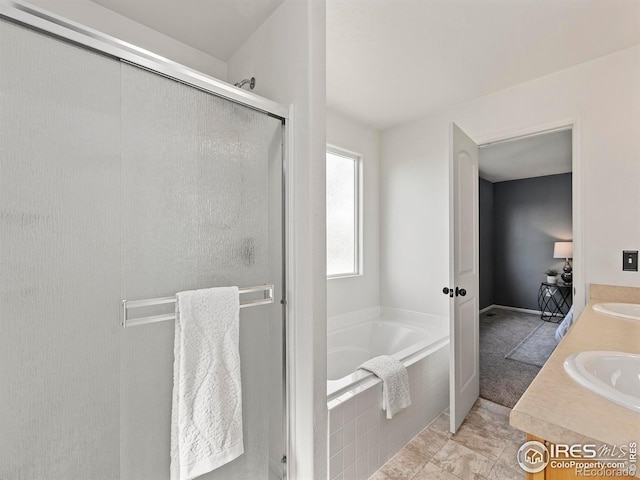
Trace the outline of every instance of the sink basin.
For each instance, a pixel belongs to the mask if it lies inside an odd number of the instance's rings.
[[[571,378],[584,387],[609,400],[640,414],[640,354],[608,351],[586,351],[569,356],[564,363],[565,370]]]
[[[620,303],[598,303],[593,306],[593,309],[598,312],[610,315],[626,318],[637,320],[640,320],[640,304]]]

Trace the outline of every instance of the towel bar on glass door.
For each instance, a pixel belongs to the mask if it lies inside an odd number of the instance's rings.
[[[121,326],[126,327],[171,320],[175,320],[175,313],[149,316],[129,319],[128,311],[135,308],[148,307],[176,303],[176,296],[166,297],[142,300],[122,300],[122,317]],[[240,308],[269,304],[272,304],[274,300],[274,286],[272,283],[253,287],[239,288],[239,294],[244,294],[264,291],[265,294],[263,299],[253,300],[245,302],[240,304]]]

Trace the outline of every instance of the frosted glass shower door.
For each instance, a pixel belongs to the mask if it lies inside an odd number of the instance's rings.
[[[201,479],[281,479],[285,450],[283,309],[279,301],[283,296],[282,121],[139,68],[0,19],[0,479],[105,480],[161,480],[169,478],[174,321],[120,328],[121,301],[171,296],[180,291],[217,286],[275,284],[274,304],[240,310],[240,347],[243,401],[244,455]]]
[[[282,308],[278,301],[282,296],[282,121],[128,64],[123,64],[121,88],[122,127],[121,218],[122,244],[122,297],[130,300],[170,296],[179,291],[216,286],[275,284],[276,304],[240,309],[240,340],[245,454],[202,479],[259,479],[280,478],[282,467],[279,460],[284,453],[283,426]],[[168,478],[174,323],[165,322],[124,329],[121,344],[121,479],[133,480]]]
[[[120,289],[120,62],[113,60],[0,20],[0,479],[22,480],[43,479],[79,479],[112,480],[119,477],[119,328],[118,324]]]

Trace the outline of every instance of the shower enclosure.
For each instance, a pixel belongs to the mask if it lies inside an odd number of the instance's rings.
[[[242,96],[209,86],[209,79],[150,56],[162,69],[131,57],[116,44],[75,29],[63,36],[64,23],[45,25],[47,18],[21,9],[13,12],[4,4],[0,21],[0,387],[0,479],[169,479],[169,447],[173,366],[173,321],[121,328],[121,301],[171,296],[179,291],[216,286],[273,284],[275,303],[240,310],[240,336],[245,454],[202,479],[273,479],[285,477],[287,443],[286,420],[283,181],[283,115],[238,103]],[[160,307],[152,307],[147,314],[168,313]]]

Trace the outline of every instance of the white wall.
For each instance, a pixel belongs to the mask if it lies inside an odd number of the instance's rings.
[[[40,7],[50,12],[130,43],[223,81],[227,81],[227,66],[225,62],[138,23],[88,0],[30,0],[30,4]]]
[[[295,349],[291,360],[293,389],[292,422],[293,463],[291,467],[292,479],[326,478],[327,468],[326,344],[326,311],[325,180],[325,5],[324,0],[286,0],[228,62],[229,79],[250,74],[257,78],[256,93],[285,105],[293,105],[293,150],[288,174],[292,177],[291,193],[295,209],[288,220],[290,229],[289,248],[295,255],[295,265],[288,271],[290,327]]]
[[[640,129],[640,47],[637,46],[431,115],[425,118],[389,129],[382,133],[381,191],[382,301],[385,305],[447,316],[449,300],[440,290],[448,283],[449,230],[448,219],[448,195],[449,122],[454,121],[474,139],[485,139],[574,117],[580,117],[581,127],[580,151],[583,164],[584,214],[584,269],[586,286],[592,283],[640,286],[640,274],[621,271],[621,253],[623,249],[640,249],[640,144],[637,140]]]
[[[379,144],[380,136],[377,130],[350,119],[334,111],[327,110],[327,143],[362,155],[363,163],[363,274],[359,276],[327,279],[327,313],[329,317],[381,305],[380,304],[379,207]]]

